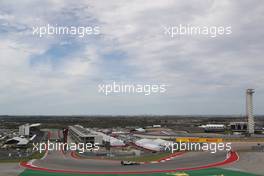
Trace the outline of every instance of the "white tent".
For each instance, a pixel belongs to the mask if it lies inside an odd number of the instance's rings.
[[[142,132],[146,132],[146,130],[142,128],[138,128],[134,130],[137,130],[135,131]]]
[[[155,139],[154,142],[162,146],[166,146],[174,142],[170,141],[169,141],[161,139]]]
[[[141,139],[137,141],[136,140],[135,144],[140,147],[150,150],[155,151],[161,151],[163,149],[162,145],[161,145],[157,142],[154,141],[156,140],[146,139]]]
[[[29,142],[27,139],[19,137],[14,137],[12,138],[7,140],[6,143],[15,142],[17,146],[18,145],[27,145]]]

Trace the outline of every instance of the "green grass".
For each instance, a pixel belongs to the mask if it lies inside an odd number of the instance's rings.
[[[258,176],[258,175],[247,173],[235,171],[233,171],[217,168],[209,168],[211,169],[206,169],[194,171],[179,172],[167,173],[147,174],[128,174],[131,176],[174,176],[217,176]],[[72,174],[56,173],[52,173],[40,171],[29,170],[25,170],[20,176],[88,176],[88,175],[82,174]],[[99,175],[100,176],[116,176],[118,175],[116,174],[101,174],[103,175]],[[89,175],[90,176],[99,176],[97,175],[95,174],[89,174]],[[126,176],[122,174],[121,174],[117,174],[120,176]],[[181,174],[185,173],[184,174],[186,175],[179,175]]]
[[[115,158],[118,160],[126,160],[138,162],[145,162],[156,161],[165,157],[169,156],[172,153],[160,153],[158,154],[157,154],[145,156],[129,157]]]

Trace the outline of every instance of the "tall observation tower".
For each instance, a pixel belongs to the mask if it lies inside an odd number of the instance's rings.
[[[255,92],[254,89],[247,89],[246,92],[246,113],[248,124],[248,133],[250,134],[254,134],[255,126],[254,118],[253,113],[253,93]]]

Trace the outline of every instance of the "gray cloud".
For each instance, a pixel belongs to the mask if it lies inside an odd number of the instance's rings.
[[[143,1],[138,0],[128,1],[116,0],[106,1],[94,0],[77,3],[68,0],[62,1],[37,1],[11,2],[6,0],[0,2],[0,35],[3,39],[0,43],[0,96],[1,114],[101,114],[209,114],[243,114],[245,88],[251,87],[256,89],[256,113],[263,113],[262,101],[264,97],[264,62],[262,52],[264,48],[263,40],[264,34],[264,3],[259,0],[216,1],[212,0],[202,1],[193,0],[184,2],[171,0]],[[98,38],[84,40],[73,38],[51,38],[35,39],[30,33],[31,26],[47,24],[48,23],[82,25],[97,24],[101,26],[102,35]],[[139,83],[165,83],[170,85],[167,94],[150,97],[122,95],[105,97],[97,93],[97,83],[110,80]],[[171,39],[164,35],[162,26],[180,24],[232,26],[232,35],[213,38],[202,36],[182,36]],[[44,62],[34,67],[30,64],[32,57],[42,55],[46,57],[45,53],[53,47],[67,42],[82,46],[79,50],[74,51],[72,55],[62,57],[59,65],[52,67],[50,62]],[[120,57],[114,54],[122,53]]]

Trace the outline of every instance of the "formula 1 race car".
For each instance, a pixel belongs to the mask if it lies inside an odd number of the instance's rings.
[[[121,164],[122,166],[133,165],[140,165],[140,163],[132,161],[123,161],[122,159]]]

